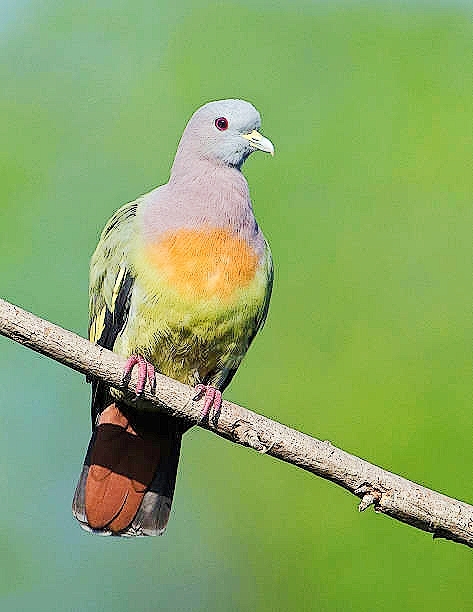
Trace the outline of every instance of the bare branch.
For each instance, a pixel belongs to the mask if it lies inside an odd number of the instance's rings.
[[[327,441],[321,441],[228,401],[223,402],[220,415],[209,422],[199,423],[203,400],[193,401],[195,392],[192,388],[157,373],[156,392],[145,390],[144,397],[148,402],[146,408],[160,410],[177,417],[184,418],[236,443],[250,447],[261,453],[265,453],[338,484],[360,498],[359,510],[363,511],[372,505],[376,511],[433,534],[434,538],[445,538],[473,547],[473,506],[426,488],[367,462],[336,447]],[[93,378],[98,378],[115,387],[133,391],[137,379],[133,376],[127,385],[123,383],[122,373],[125,360],[112,352],[91,343],[77,335],[0,299],[0,334],[9,338]]]

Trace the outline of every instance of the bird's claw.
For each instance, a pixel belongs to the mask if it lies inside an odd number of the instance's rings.
[[[138,364],[138,380],[135,388],[136,398],[140,397],[143,392],[147,379],[153,391],[156,385],[155,374],[155,367],[142,356],[137,354],[133,354],[126,361],[123,371],[123,377],[124,383],[129,376],[130,376],[134,366]]]
[[[201,414],[201,420],[203,420],[209,413],[213,405],[215,414],[219,415],[220,411],[222,402],[222,395],[221,391],[210,385],[199,384],[194,387],[196,393],[193,399],[195,401],[201,398],[204,393],[205,395],[205,399],[203,408]]]

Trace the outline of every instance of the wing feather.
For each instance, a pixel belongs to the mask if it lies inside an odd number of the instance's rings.
[[[106,225],[91,260],[90,273],[89,300],[89,340],[112,351],[116,340],[128,321],[131,297],[134,283],[134,278],[130,268],[128,257],[128,251],[135,229],[136,212],[139,200],[122,206],[111,218]],[[98,416],[104,408],[109,398],[108,387],[98,381],[92,381],[92,424],[95,425]]]

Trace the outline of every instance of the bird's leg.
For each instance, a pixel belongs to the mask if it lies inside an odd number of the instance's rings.
[[[205,392],[205,399],[204,406],[201,413],[201,420],[205,418],[209,413],[213,405],[215,414],[219,414],[221,408],[222,400],[222,395],[221,391],[210,385],[199,384],[195,386],[196,395],[193,398],[193,400],[198,400]]]
[[[154,392],[156,386],[156,382],[155,369],[154,365],[149,362],[147,362],[147,378],[151,388]]]
[[[156,383],[155,380],[155,367],[141,355],[133,354],[126,361],[123,371],[123,381],[130,375],[134,366],[138,364],[138,379],[135,390],[136,396],[139,397],[143,392],[147,379],[152,389],[154,389]]]

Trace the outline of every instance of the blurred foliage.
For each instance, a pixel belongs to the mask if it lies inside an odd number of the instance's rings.
[[[329,3],[305,1],[171,2],[100,0],[94,3],[4,0],[0,47],[0,190],[1,296],[82,334],[86,329],[88,261],[104,222],[120,204],[166,180],[179,135],[192,111],[207,100],[232,96],[250,99],[263,113],[263,132],[277,144],[275,159],[254,155],[245,166],[259,220],[271,243],[276,264],[275,289],[269,319],[227,393],[229,398],[335,444],[401,474],[472,503],[472,293],[472,23],[470,2]],[[357,514],[355,500],[336,486],[195,429],[186,435],[171,524],[165,537],[128,542],[90,537],[81,531],[70,516],[70,502],[89,435],[88,390],[81,376],[0,338],[0,480],[3,492],[0,513],[0,606],[4,611],[247,610],[471,610],[472,552],[371,513]]]

